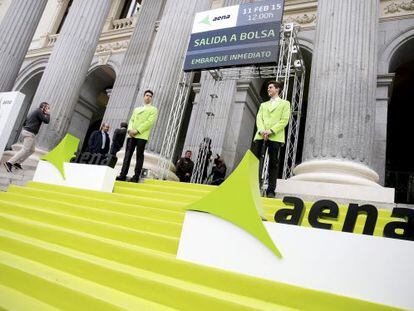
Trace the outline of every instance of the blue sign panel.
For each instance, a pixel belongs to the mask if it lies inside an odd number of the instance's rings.
[[[280,31],[283,10],[284,0],[268,0],[258,2],[239,5],[198,13],[196,16],[190,41],[186,56],[184,67],[184,71],[219,68],[233,66],[240,66],[256,64],[268,64],[277,63],[279,47]]]

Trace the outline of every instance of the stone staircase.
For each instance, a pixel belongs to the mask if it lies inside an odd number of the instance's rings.
[[[12,145],[12,150],[5,151],[1,159],[0,172],[0,191],[5,191],[9,185],[25,185],[28,181],[32,181],[36,168],[41,156],[47,153],[40,149],[36,149],[35,153],[28,158],[22,165],[25,170],[15,170],[11,173],[7,172],[2,163],[9,160],[14,154],[20,150],[22,146],[19,144]],[[144,167],[145,177],[155,178],[158,170],[158,155],[150,152],[145,152],[145,156]],[[178,181],[178,177],[174,173],[176,168],[170,163],[167,169],[166,175],[167,179],[171,180]],[[123,162],[125,151],[122,150],[117,153],[118,159],[115,169],[120,173]],[[133,174],[133,169],[135,166],[135,156],[133,156],[131,160],[129,174],[130,178]]]
[[[183,206],[200,198],[217,188],[211,186],[152,180],[147,179],[141,184],[117,182],[113,193],[105,193],[30,182],[26,186],[10,185],[7,192],[0,192],[0,309],[20,310],[112,310],[116,309],[137,310],[372,310],[390,309],[385,306],[234,273],[178,260],[175,258],[184,216]],[[267,217],[270,222],[275,211],[283,206],[278,199],[263,199]],[[254,256],[254,254],[241,254],[241,256]]]
[[[3,163],[9,160],[14,154],[20,150],[22,146],[20,144],[16,144],[12,146],[12,150],[8,150],[3,153],[3,157],[1,158],[0,173],[0,191],[5,191],[9,185],[25,185],[27,182],[32,180],[39,160],[41,156],[46,153],[44,151],[36,148],[35,154],[33,154],[22,164],[23,170],[18,170],[14,169],[10,174],[3,165]]]

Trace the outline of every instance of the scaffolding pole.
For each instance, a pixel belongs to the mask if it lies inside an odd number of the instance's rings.
[[[218,98],[217,94],[212,93],[214,94],[210,94],[210,100],[209,104],[204,105],[205,109],[204,108],[201,112],[203,116],[205,113],[205,121],[202,133],[202,139],[197,155],[197,159],[194,166],[193,171],[190,182],[195,183],[204,183],[207,181],[208,173],[208,167],[210,158],[209,153],[211,153],[211,144],[212,130],[215,114],[215,108],[214,101]]]
[[[169,114],[168,121],[162,144],[157,166],[158,166],[158,170],[157,175],[159,179],[166,180],[168,174],[174,153],[183,116],[184,110],[189,94],[193,77],[193,73],[183,72],[183,70],[176,88],[172,106]]]

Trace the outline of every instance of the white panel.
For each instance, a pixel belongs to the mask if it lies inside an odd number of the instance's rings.
[[[23,102],[25,97],[25,95],[19,92],[4,92],[0,94],[0,160],[2,157],[3,153],[19,113]]]
[[[85,189],[101,191],[106,192],[112,192],[116,177],[117,173],[115,169],[107,166],[72,163],[64,163],[65,170],[66,176],[66,180],[67,186]]]
[[[56,185],[65,185],[65,181],[60,173],[57,168],[50,163],[49,162],[40,160],[38,163],[33,179],[33,181],[38,182],[51,184]]]
[[[196,33],[215,30],[234,27],[237,25],[238,13],[239,9],[239,5],[234,5],[236,6],[232,6],[211,10],[197,13],[195,16],[192,33]],[[208,18],[209,24],[203,22]]]
[[[269,222],[263,223],[284,258],[279,259],[259,241],[242,229],[224,220],[209,214],[189,211],[186,214],[178,251],[177,258],[192,262],[220,268],[298,286],[408,309],[414,310],[414,298],[412,294],[412,281],[414,277],[414,271],[411,267],[414,260],[414,242],[401,240],[288,225]]]
[[[64,163],[64,167],[66,178],[66,180],[63,179],[59,171],[53,165],[46,161],[39,161],[33,180],[34,181],[38,182],[71,187],[106,192],[112,192],[117,174],[116,170],[107,166],[72,163]]]

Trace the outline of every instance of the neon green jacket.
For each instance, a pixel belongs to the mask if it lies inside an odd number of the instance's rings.
[[[157,108],[150,104],[140,107],[135,108],[129,122],[128,127],[128,131],[134,129],[140,132],[133,137],[148,140],[150,133],[152,127],[157,120],[158,112]]]
[[[272,105],[270,101],[264,102],[261,104],[256,118],[257,131],[254,140],[262,140],[263,138],[259,133],[266,130],[271,130],[274,132],[269,136],[269,140],[284,143],[285,141],[285,134],[284,130],[289,121],[291,110],[289,101],[284,100],[280,98],[276,98],[276,105]]]

